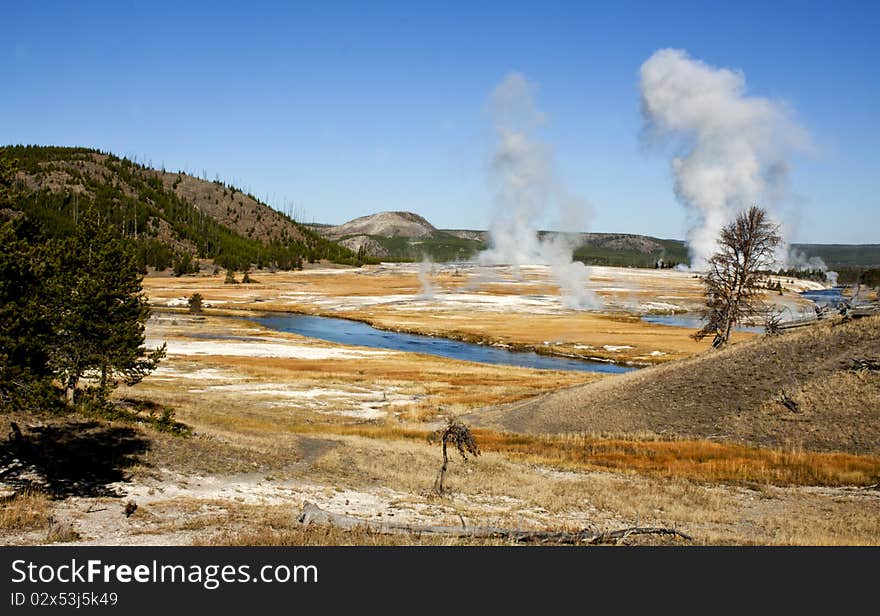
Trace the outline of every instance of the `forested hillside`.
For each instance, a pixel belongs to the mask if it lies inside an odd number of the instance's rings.
[[[350,250],[326,239],[233,186],[219,181],[210,182],[181,173],[169,173],[93,149],[37,146],[7,146],[0,149],[0,158],[13,163],[18,192],[22,195],[11,208],[26,216],[47,237],[63,237],[71,235],[82,212],[92,207],[104,223],[116,228],[121,236],[135,243],[141,265],[164,269],[172,266],[178,274],[193,269],[193,258],[210,258],[221,267],[235,269],[273,267],[288,269],[300,267],[304,261],[328,260],[339,263],[360,264],[357,255]]]

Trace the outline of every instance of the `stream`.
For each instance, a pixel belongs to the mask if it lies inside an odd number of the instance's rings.
[[[273,330],[297,334],[340,344],[429,354],[453,359],[497,365],[507,365],[540,369],[610,373],[621,373],[630,371],[636,368],[606,362],[583,360],[538,354],[534,352],[516,351],[498,347],[452,340],[445,338],[381,330],[364,323],[345,319],[294,314],[274,315],[247,318]]]
[[[287,332],[341,344],[428,354],[452,359],[497,365],[508,365],[539,369],[613,373],[627,372],[637,368],[606,362],[585,360],[545,355],[527,351],[516,351],[494,346],[464,342],[438,337],[381,330],[361,322],[338,318],[295,314],[269,314],[249,319],[273,330]],[[700,328],[700,319],[697,314],[685,313],[676,315],[649,315],[642,317],[645,322],[696,329]],[[836,305],[841,299],[841,288],[802,292],[803,296],[819,304]],[[763,332],[763,327],[737,327],[738,331]]]

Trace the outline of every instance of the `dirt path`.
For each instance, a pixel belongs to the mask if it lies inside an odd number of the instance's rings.
[[[504,497],[477,497],[460,495],[455,499],[438,499],[426,494],[414,495],[383,487],[351,489],[299,479],[276,479],[263,473],[216,476],[182,475],[162,468],[159,479],[112,485],[122,498],[71,497],[59,502],[52,513],[55,523],[69,528],[80,537],[70,545],[185,545],[207,540],[221,532],[249,530],[247,516],[235,515],[237,511],[273,508],[285,511],[287,526],[294,526],[305,501],[314,502],[327,511],[373,521],[387,521],[407,525],[459,525],[462,511],[480,509],[482,519],[501,519],[516,510],[519,523],[528,528],[541,528],[548,525],[586,523],[582,516],[554,519],[517,500]],[[126,517],[124,509],[128,501],[138,504],[134,514]]]

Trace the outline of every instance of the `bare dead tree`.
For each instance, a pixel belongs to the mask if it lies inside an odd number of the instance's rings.
[[[468,426],[454,419],[449,419],[445,427],[429,434],[429,442],[441,442],[443,462],[434,484],[434,491],[438,494],[443,494],[445,490],[445,478],[448,467],[448,460],[447,445],[453,444],[464,460],[468,460],[468,454],[479,456],[480,452],[475,440]]]
[[[778,335],[782,333],[782,327],[785,315],[785,309],[776,307],[771,307],[765,312],[763,322],[765,333],[769,335]]]
[[[747,319],[763,312],[762,283],[766,272],[773,263],[776,249],[782,240],[779,231],[779,226],[770,220],[765,210],[754,206],[739,214],[731,223],[722,229],[719,239],[719,249],[708,261],[707,270],[701,277],[706,289],[706,307],[703,314],[704,326],[692,336],[699,341],[710,335],[714,336],[713,347],[717,348],[728,344],[733,327]]]

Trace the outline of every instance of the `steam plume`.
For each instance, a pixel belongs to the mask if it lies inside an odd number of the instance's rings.
[[[567,229],[579,229],[590,209],[586,201],[567,192],[555,176],[552,149],[535,138],[534,133],[545,122],[545,115],[536,108],[533,95],[534,87],[521,73],[511,73],[491,92],[489,110],[495,125],[497,140],[492,160],[492,175],[497,184],[496,211],[489,229],[490,248],[479,254],[478,261],[485,265],[549,264],[560,287],[564,305],[576,309],[595,308],[599,302],[588,288],[589,272],[583,263],[572,261],[572,253],[578,238],[577,234],[553,234],[541,239],[538,234],[539,224],[551,214]]]
[[[838,273],[829,269],[823,259],[817,256],[808,257],[804,252],[795,248],[791,248],[786,255],[786,261],[788,269],[805,270],[818,270],[824,272],[829,283],[833,286],[837,286]]]
[[[686,235],[693,269],[704,269],[707,260],[715,251],[720,229],[740,211],[753,205],[771,207],[786,195],[790,155],[807,146],[807,135],[790,117],[789,109],[781,102],[747,95],[744,73],[711,66],[690,58],[684,50],[662,49],[657,51],[640,67],[641,102],[647,138],[671,141],[679,152],[671,160],[676,197],[694,214],[695,223]]]
[[[421,287],[420,299],[433,299],[435,294],[435,289],[430,277],[433,272],[433,264],[429,258],[426,255],[419,264],[418,271],[418,277]]]

